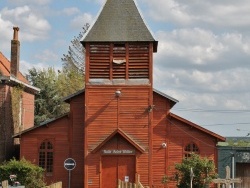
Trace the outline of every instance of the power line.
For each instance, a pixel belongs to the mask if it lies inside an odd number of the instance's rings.
[[[250,124],[250,122],[243,122],[239,123],[224,123],[210,124],[206,124],[201,126],[220,126],[223,125],[221,126],[230,125],[246,125]]]
[[[195,140],[197,140],[202,143],[210,147],[215,148],[217,148],[213,145],[209,144],[204,141],[200,139],[199,139],[192,134],[186,131],[177,125],[173,122],[167,118],[167,120],[170,124],[174,126],[182,132],[188,135],[194,139]]]
[[[183,111],[196,112],[206,112],[221,113],[250,113],[250,109],[240,110],[233,110],[217,109],[202,109],[186,108],[177,108],[173,110],[179,111]]]

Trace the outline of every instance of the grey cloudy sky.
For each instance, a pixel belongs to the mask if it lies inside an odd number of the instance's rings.
[[[187,1],[179,0],[137,0],[138,6],[145,20],[159,42],[158,53],[154,55],[154,87],[180,101],[171,111],[222,136],[245,136],[250,130],[250,30],[250,1],[245,0],[237,1],[233,0],[219,1],[191,0]],[[66,52],[72,38],[78,34],[85,23],[92,23],[101,7],[104,1],[97,0],[3,0],[0,3],[0,49],[9,59],[10,49],[10,41],[12,37],[12,28],[15,24],[20,27],[21,52],[21,69],[24,71],[33,66],[40,68],[50,66],[60,69],[62,54]]]

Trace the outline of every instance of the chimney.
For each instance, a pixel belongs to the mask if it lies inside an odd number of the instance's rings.
[[[13,76],[17,77],[19,71],[19,67],[20,51],[20,43],[18,39],[18,34],[19,28],[17,27],[13,27],[14,32],[13,35],[13,40],[11,40],[11,68],[10,72]]]

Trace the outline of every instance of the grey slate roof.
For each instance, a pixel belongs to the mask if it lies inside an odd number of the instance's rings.
[[[106,2],[95,22],[82,39],[81,41],[84,43],[87,42],[138,42],[136,41],[145,42],[154,42],[154,51],[157,51],[157,43],[146,25],[143,20],[141,16],[134,0],[106,0]]]

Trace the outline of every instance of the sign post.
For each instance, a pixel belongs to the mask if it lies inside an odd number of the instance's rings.
[[[64,167],[67,171],[68,170],[69,173],[68,178],[68,188],[70,188],[71,182],[71,170],[72,170],[76,167],[76,163],[74,159],[70,158],[67,158],[64,162]]]

